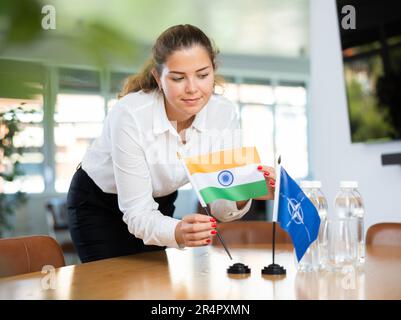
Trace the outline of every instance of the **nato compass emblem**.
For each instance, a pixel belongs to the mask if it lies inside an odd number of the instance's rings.
[[[289,214],[291,218],[288,222],[286,226],[287,229],[289,227],[291,223],[294,223],[300,225],[300,224],[304,225],[309,241],[311,241],[310,234],[307,227],[305,226],[304,221],[304,214],[302,209],[301,204],[305,197],[303,197],[299,202],[297,199],[285,197],[285,196],[286,195],[282,194],[280,195],[287,200],[287,209]]]
[[[229,171],[227,170],[223,170],[225,171],[221,171],[218,175],[218,181],[221,185],[225,187],[229,186],[233,183],[234,179],[234,178],[233,174]]]

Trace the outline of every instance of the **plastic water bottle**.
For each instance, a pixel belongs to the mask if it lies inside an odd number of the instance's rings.
[[[311,181],[311,186],[313,195],[310,199],[317,209],[321,221],[319,230],[318,239],[318,265],[319,269],[326,269],[327,265],[328,253],[328,235],[327,231],[328,223],[327,225],[328,205],[327,200],[325,196],[322,191],[322,183],[319,181]]]
[[[354,181],[340,181],[340,190],[337,194],[334,203],[335,213],[334,218],[329,221],[328,229],[329,245],[328,266],[333,271],[345,269],[343,268],[354,267],[357,263],[358,239],[358,220],[355,215],[360,213],[358,210],[360,199],[357,198],[354,191],[357,187],[357,183]]]
[[[348,184],[351,189],[352,187],[352,192],[354,196],[355,200],[353,207],[351,212],[353,217],[356,221],[357,245],[357,253],[356,251],[357,264],[360,265],[364,264],[365,260],[365,249],[364,226],[364,219],[365,211],[363,202],[362,197],[358,189],[358,182],[354,181],[349,181]]]
[[[312,243],[297,266],[299,271],[304,272],[316,271],[324,265],[325,265],[327,258],[327,242],[326,238],[327,234],[325,231],[327,219],[327,202],[321,190],[321,181],[301,181],[300,187],[306,195],[311,201],[315,206],[319,214],[321,221],[319,232],[318,239]]]
[[[317,240],[310,245],[310,246],[305,253],[300,261],[297,261],[295,253],[295,249],[294,251],[295,263],[297,267],[297,270],[301,272],[312,272],[317,270],[318,268],[318,255]]]

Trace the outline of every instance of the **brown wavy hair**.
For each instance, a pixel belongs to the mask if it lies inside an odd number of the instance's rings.
[[[122,91],[118,95],[118,99],[132,92],[136,92],[141,90],[145,92],[150,92],[158,89],[158,85],[151,72],[154,68],[160,75],[162,72],[163,65],[171,54],[178,50],[189,48],[195,45],[199,45],[205,48],[205,49],[209,55],[214,71],[217,67],[216,58],[219,52],[215,47],[212,42],[204,32],[195,26],[188,24],[173,26],[164,31],[157,39],[152,49],[152,56],[143,66],[139,73],[130,76],[125,80]],[[223,80],[222,76],[215,76],[215,84],[222,84]]]

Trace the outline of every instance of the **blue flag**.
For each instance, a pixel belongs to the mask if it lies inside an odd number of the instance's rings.
[[[278,183],[276,181],[276,193],[277,193],[279,187],[279,194],[276,194],[275,202],[275,207],[278,204],[276,215],[276,219],[280,224],[281,228],[288,232],[292,240],[296,252],[297,260],[300,261],[311,243],[317,239],[320,225],[320,218],[317,209],[310,200],[304,193],[298,185],[288,174],[283,167],[280,167],[280,177]]]

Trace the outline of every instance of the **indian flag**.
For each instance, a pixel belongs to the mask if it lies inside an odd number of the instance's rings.
[[[183,162],[190,181],[197,194],[202,206],[212,202],[217,199],[224,199],[236,201],[246,200],[266,195],[268,191],[266,185],[265,179],[262,173],[257,170],[258,165],[260,165],[260,159],[255,147],[242,147],[244,148],[230,149],[193,157],[189,157],[181,159]]]

